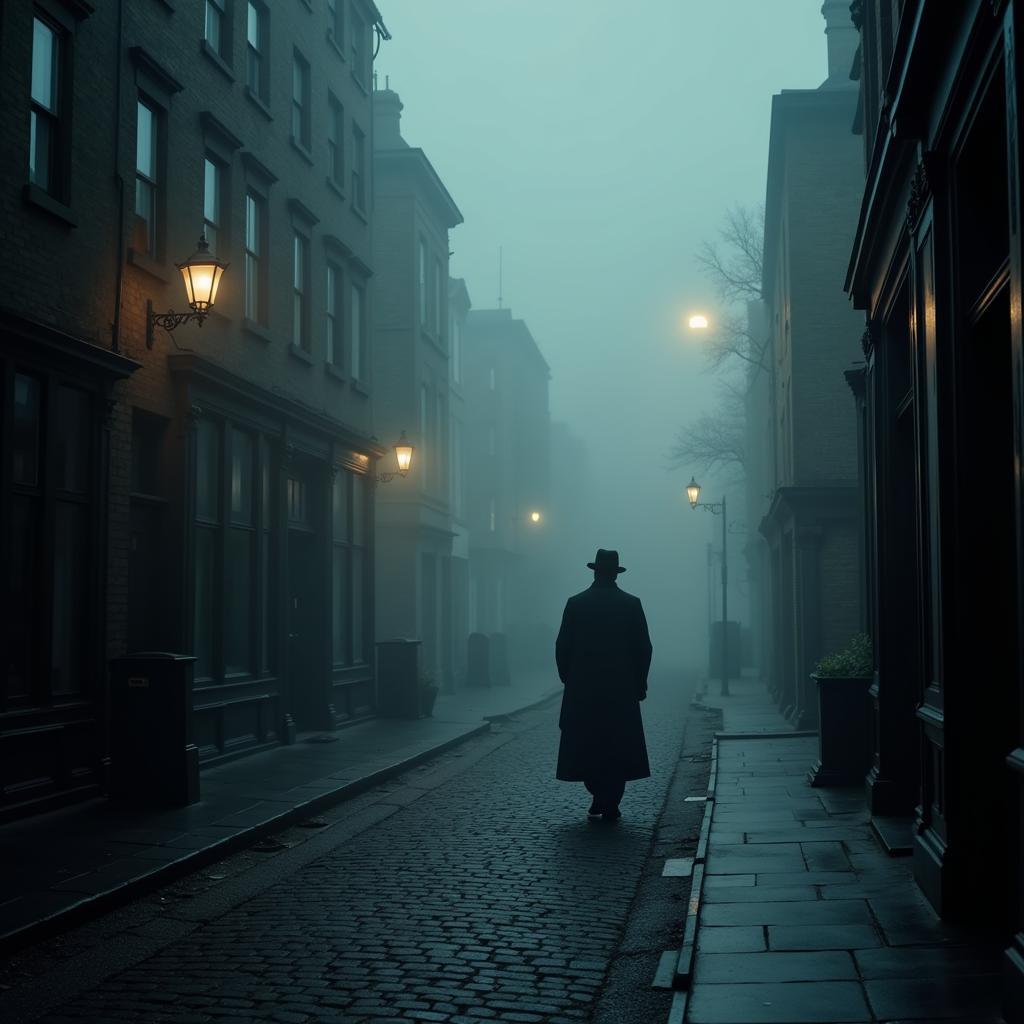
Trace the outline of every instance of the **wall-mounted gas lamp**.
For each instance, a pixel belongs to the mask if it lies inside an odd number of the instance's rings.
[[[192,312],[178,313],[172,310],[162,313],[153,311],[151,302],[147,302],[147,348],[153,348],[153,329],[158,326],[170,333],[183,323],[194,321],[200,328],[215,303],[221,278],[228,264],[210,253],[205,236],[200,236],[196,251],[185,261],[176,265],[184,280],[187,300]]]
[[[391,481],[397,476],[406,477],[410,470],[414,451],[414,446],[408,441],[405,431],[402,431],[399,439],[393,447],[395,454],[397,467],[396,471],[377,474],[375,478],[378,483],[387,483]]]

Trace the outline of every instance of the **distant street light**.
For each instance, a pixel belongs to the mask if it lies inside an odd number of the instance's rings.
[[[536,524],[540,523],[542,519],[542,514],[538,511],[535,510],[530,512],[529,518],[532,523]]]
[[[688,325],[691,330],[706,330],[709,326],[709,321],[706,315],[700,314],[694,314],[689,317],[688,321]]]
[[[726,496],[719,503],[699,503],[701,487],[691,475],[691,482],[686,486],[687,497],[692,509],[700,507],[713,514],[722,516],[722,568],[721,572],[722,594],[721,679],[721,696],[729,696],[728,674],[727,587],[727,523]]]

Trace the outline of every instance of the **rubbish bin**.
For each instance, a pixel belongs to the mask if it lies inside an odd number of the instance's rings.
[[[422,716],[419,670],[419,653],[421,640],[393,639],[377,642],[377,712],[380,717],[418,718]]]
[[[170,652],[137,652],[111,660],[111,795],[151,804],[189,805],[199,800],[198,748],[191,742],[191,704],[194,657]]]

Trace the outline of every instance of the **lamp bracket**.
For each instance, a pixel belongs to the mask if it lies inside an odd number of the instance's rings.
[[[170,310],[166,312],[157,312],[153,310],[151,301],[147,301],[147,326],[146,343],[148,349],[152,349],[154,342],[154,329],[159,326],[169,334],[174,342],[172,333],[177,327],[185,323],[195,322],[200,328],[208,314],[208,311],[192,311],[185,313],[181,313]]]
[[[401,477],[403,478],[407,476],[407,472],[394,471],[396,472],[385,472],[377,474],[374,477],[375,481],[380,484],[385,484],[391,482],[397,477]]]
[[[698,502],[692,506],[695,509],[700,508],[710,512],[714,515],[722,514],[723,510],[723,502],[711,503]]]

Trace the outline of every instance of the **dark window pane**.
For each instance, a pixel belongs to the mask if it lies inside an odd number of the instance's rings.
[[[39,520],[38,499],[16,493],[11,500],[10,596],[9,619],[10,628],[7,673],[7,698],[26,697],[30,692],[33,676],[33,651],[37,625],[36,586],[37,564],[36,560],[37,526]]]
[[[360,546],[366,544],[365,527],[365,481],[363,477],[353,474],[351,478],[353,498],[352,503],[352,544]]]
[[[53,150],[55,127],[54,121],[43,113],[33,110],[30,116],[30,162],[29,169],[31,182],[50,192],[52,185]]]
[[[335,477],[333,491],[333,538],[335,542],[349,542],[349,482],[353,475],[339,470]]]
[[[360,550],[354,548],[351,552],[351,567],[352,589],[351,593],[352,627],[352,663],[362,663],[365,659],[363,632],[363,617],[365,596],[364,569],[364,553]]]
[[[91,435],[90,397],[86,392],[77,389],[60,386],[56,389],[56,407],[55,438],[52,466],[56,488],[83,494],[89,490]]]
[[[226,572],[226,585],[224,599],[224,647],[226,672],[231,673],[247,672],[251,670],[252,579],[252,564],[254,532],[243,529],[229,529],[227,533]]]
[[[251,436],[239,430],[231,429],[231,516],[232,522],[249,525],[253,522],[253,476],[254,444]]]
[[[216,531],[199,527],[195,533],[195,548],[196,554],[195,571],[194,626],[193,653],[196,659],[194,674],[196,679],[206,679],[212,677],[213,667],[213,632],[215,608],[215,592],[214,587],[216,543]]]
[[[275,579],[274,567],[272,561],[272,533],[266,529],[262,534],[262,591],[263,599],[261,649],[261,669],[268,674],[273,670],[273,657],[275,634],[277,619],[275,611],[276,606]]]
[[[13,469],[14,483],[33,486],[39,483],[40,412],[41,400],[39,381],[34,378],[16,373],[14,380]]]
[[[52,112],[57,113],[58,82],[57,84],[59,43],[57,36],[53,29],[37,17],[33,23],[33,36],[31,86],[31,97],[34,102]]]
[[[336,546],[333,551],[332,580],[332,642],[334,663],[341,665],[352,663],[349,640],[350,612],[349,552],[346,548]]]
[[[196,446],[196,518],[212,522],[219,522],[220,452],[220,432],[216,423],[209,420],[200,420],[197,427]]]
[[[90,542],[89,533],[90,508],[86,505],[67,502],[57,502],[55,528],[51,690],[53,695],[65,695],[80,692],[83,684],[82,673],[91,660],[84,655],[90,603],[88,572]]]

